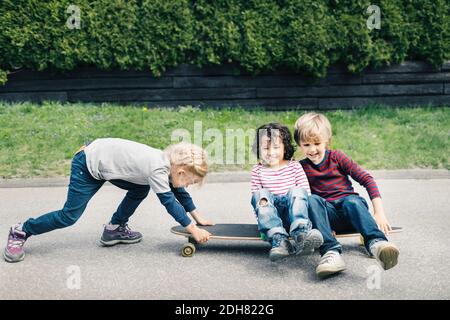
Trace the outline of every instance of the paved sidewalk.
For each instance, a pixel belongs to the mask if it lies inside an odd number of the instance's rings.
[[[403,169],[399,170],[370,170],[370,172],[377,180],[380,179],[450,179],[450,170],[442,169]],[[0,188],[24,188],[47,187],[54,187],[67,186],[69,181],[69,177],[58,177],[54,178],[7,179],[0,179]],[[208,174],[207,181],[211,183],[250,182],[250,172],[244,171],[229,171],[227,172],[215,172]]]
[[[185,240],[170,233],[169,228],[176,224],[152,194],[141,204],[129,225],[145,234],[143,242],[132,245],[121,245],[110,248],[100,247],[98,243],[102,228],[123,197],[125,191],[107,185],[94,197],[80,221],[72,227],[30,238],[26,245],[27,257],[22,263],[12,264],[0,261],[0,299],[386,299],[450,299],[450,277],[447,269],[450,264],[450,238],[447,233],[450,228],[450,179],[380,179],[379,183],[388,217],[393,225],[405,227],[405,232],[390,237],[401,249],[400,264],[392,270],[379,272],[376,262],[367,256],[355,239],[342,240],[347,270],[342,274],[323,281],[317,279],[314,270],[319,259],[318,253],[308,257],[292,257],[283,262],[273,263],[268,260],[269,246],[264,242],[228,241],[211,241],[197,250],[195,257],[182,258],[179,251]],[[219,223],[254,223],[250,202],[249,182],[231,182],[227,183],[207,183],[201,188],[189,188],[202,213]],[[4,248],[9,225],[60,208],[65,201],[66,187],[29,188],[0,188],[0,246]],[[81,288],[77,289],[77,275],[79,271]]]

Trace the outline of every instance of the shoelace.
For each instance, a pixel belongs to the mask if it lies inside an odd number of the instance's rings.
[[[17,248],[22,247],[25,242],[25,238],[24,240],[23,237],[22,237],[13,232],[12,237],[12,239],[9,239],[8,242],[8,246],[10,247]]]
[[[119,227],[119,231],[126,232],[124,233],[130,234],[132,233],[130,228],[129,228],[128,224],[124,224],[126,225],[120,225]]]
[[[280,246],[283,239],[282,237],[278,236],[274,236],[272,240],[272,245],[275,246],[279,247]]]
[[[331,263],[332,263],[335,258],[335,254],[325,254],[327,255],[323,256],[320,262],[320,264]]]

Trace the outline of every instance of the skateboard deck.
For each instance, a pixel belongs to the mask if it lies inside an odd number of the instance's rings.
[[[213,226],[198,226],[201,228],[206,230],[211,233],[210,240],[240,240],[263,241],[263,237],[259,231],[257,224],[217,224]],[[186,231],[184,227],[180,226],[176,226],[171,228],[172,233],[188,238],[188,243],[184,245],[181,252],[183,257],[191,257],[195,252],[197,242],[192,238],[190,233]],[[362,238],[360,234],[356,232],[350,232],[346,233],[341,233],[335,234],[336,238],[355,237],[359,237],[362,242]],[[397,233],[403,230],[401,227],[392,227],[391,233]]]

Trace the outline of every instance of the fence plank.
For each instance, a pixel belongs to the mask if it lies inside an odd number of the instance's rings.
[[[145,77],[153,77],[150,70],[120,70],[116,69],[112,70],[103,70],[93,67],[82,66],[70,71],[58,71],[50,70],[39,72],[40,71],[24,70],[24,69],[13,71],[8,75],[8,79],[12,81],[21,80],[40,80],[63,79],[78,79],[101,78],[122,78]]]
[[[444,95],[432,95],[430,96],[404,96],[382,97],[356,97],[334,98],[333,99],[327,98],[319,98],[319,109],[331,109],[348,108],[359,107],[376,104],[380,104],[390,106],[416,106],[432,104],[433,105],[450,105],[450,96]]]
[[[169,68],[164,74],[170,76],[182,76],[186,75],[195,76],[217,76],[244,75],[249,74],[242,70],[236,65],[232,64],[220,65],[211,65],[200,67],[194,65],[188,64],[181,64],[178,66],[173,68]]]
[[[417,61],[406,61],[396,65],[386,66],[378,68],[369,68],[364,72],[368,74],[371,73],[412,73],[435,72],[439,72],[442,68],[435,68],[430,64],[425,62]]]
[[[173,81],[174,83],[174,88],[214,88],[221,87],[225,88],[232,87],[278,87],[301,86],[308,85],[308,80],[300,76],[226,76],[215,77],[213,76],[195,77],[186,76],[188,77],[174,77]]]
[[[257,94],[258,98],[262,98],[267,97],[271,98],[282,97],[323,97],[366,96],[400,95],[413,94],[411,95],[426,94],[443,94],[443,89],[442,84],[425,84],[397,85],[393,84],[385,85],[338,86],[318,87],[305,87],[287,88],[282,90],[271,88],[257,88]]]
[[[288,87],[309,86],[313,85],[322,86],[334,84],[338,85],[355,84],[361,84],[361,77],[358,75],[344,75],[334,74],[322,79],[315,79],[306,77],[299,75],[283,75],[277,76],[273,75],[247,76],[179,76],[173,77],[174,88],[195,88],[236,87],[253,87],[262,88],[266,87],[277,88]]]
[[[413,83],[426,83],[437,82],[450,81],[450,72],[436,72],[432,73],[422,73],[419,75],[416,73],[400,73],[396,74],[388,73],[384,74],[380,73],[374,74],[366,74],[362,76],[362,82],[365,84],[388,83],[402,83],[406,84]]]
[[[174,85],[171,77],[153,78],[148,78],[136,77],[134,78],[103,78],[75,79],[29,80],[11,81],[7,82],[5,86],[0,86],[0,92],[16,92],[39,91],[48,91],[50,87],[53,91],[80,90],[113,89],[132,88],[170,88]]]
[[[25,101],[38,102],[42,102],[46,100],[56,101],[63,102],[67,102],[67,92],[20,92],[18,93],[0,93],[0,100],[11,102],[21,102]]]
[[[255,89],[249,88],[218,88],[216,89],[146,89],[138,90],[134,89],[124,90],[106,90],[84,91],[78,91],[68,92],[68,100],[73,102],[78,101],[106,101],[110,102],[115,101],[119,102],[126,101],[149,101],[176,100],[181,101],[185,100],[210,99],[223,99],[256,98],[256,94]]]
[[[450,61],[446,61],[442,66],[441,70],[444,71],[450,71]]]
[[[219,100],[215,100],[211,99],[207,100],[179,100],[141,101],[133,104],[140,105],[144,105],[151,108],[158,107],[167,107],[190,106],[205,108],[241,107],[247,109],[262,108],[266,110],[284,110],[299,109],[303,110],[308,109],[317,109],[318,103],[317,99],[312,98],[300,98],[296,99],[276,99],[272,100],[268,99],[241,99]]]

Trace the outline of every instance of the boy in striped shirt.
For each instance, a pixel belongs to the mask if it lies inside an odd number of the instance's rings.
[[[397,264],[399,252],[398,248],[387,240],[385,234],[390,231],[391,227],[385,215],[379,190],[375,181],[372,176],[342,152],[328,149],[332,135],[331,124],[324,115],[312,112],[304,115],[296,120],[294,138],[307,158],[300,161],[308,178],[313,195],[309,199],[309,216],[313,224],[323,235],[324,242],[320,249],[322,257],[316,270],[319,277],[323,277],[345,270],[345,264],[341,255],[342,247],[333,235],[333,231],[338,233],[342,232],[357,231],[363,236],[366,250],[377,259],[385,270],[392,268]],[[350,181],[349,176],[366,188],[374,208],[374,217],[370,214],[367,202],[355,192]]]
[[[254,147],[259,163],[253,167],[251,183],[252,198],[251,202],[257,217],[259,230],[272,245],[269,256],[270,260],[275,261],[286,257],[292,253],[298,254],[302,251],[308,253],[321,246],[323,242],[322,236],[318,230],[311,228],[312,224],[308,217],[307,201],[310,190],[307,178],[299,162],[292,160],[294,149],[289,128],[277,123],[269,123],[257,129]],[[289,235],[294,239],[295,245],[294,248],[288,239]]]

